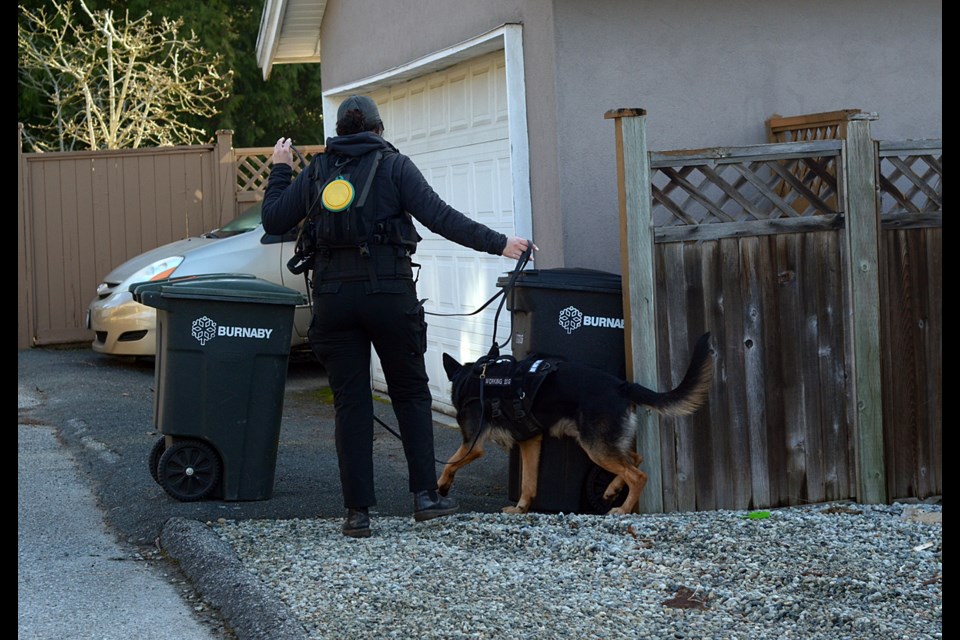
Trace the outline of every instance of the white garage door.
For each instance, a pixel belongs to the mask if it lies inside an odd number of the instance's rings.
[[[468,216],[507,235],[515,235],[504,57],[501,51],[370,94],[378,103],[385,128],[384,137],[415,162],[426,178],[446,202]],[[515,262],[466,248],[433,233],[417,223],[422,239],[414,260],[422,266],[417,287],[428,314],[470,314],[500,290],[496,282],[514,267]],[[501,298],[481,312],[471,316],[428,315],[428,348],[426,360],[436,410],[453,413],[449,401],[449,385],[442,366],[442,352],[448,352],[462,362],[487,354],[492,344],[494,319]],[[510,313],[504,306],[500,314],[496,337],[498,343],[509,343],[501,351],[509,354]],[[384,376],[374,353],[374,389],[386,391]]]

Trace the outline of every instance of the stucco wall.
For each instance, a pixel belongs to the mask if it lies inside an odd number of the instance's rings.
[[[557,82],[561,198],[566,232],[564,254],[565,264],[619,271],[613,122],[602,118],[605,111],[623,106],[647,109],[647,131],[651,150],[765,143],[764,121],[775,113],[787,115],[852,108],[879,113],[880,119],[871,126],[876,139],[942,138],[942,9],[940,0],[904,3],[896,0],[781,2],[675,0],[669,3],[631,0],[586,3],[576,0],[556,0]]]

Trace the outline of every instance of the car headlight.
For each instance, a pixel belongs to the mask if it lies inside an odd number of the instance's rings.
[[[132,283],[137,282],[155,281],[169,278],[176,269],[183,261],[183,256],[172,256],[157,261],[139,270],[127,280]]]

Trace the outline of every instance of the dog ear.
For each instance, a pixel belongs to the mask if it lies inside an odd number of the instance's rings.
[[[452,381],[463,366],[451,356],[444,352],[442,355],[443,365],[449,381]]]

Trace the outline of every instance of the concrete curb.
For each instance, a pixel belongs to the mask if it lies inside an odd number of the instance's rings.
[[[204,524],[195,520],[175,517],[168,520],[162,528],[160,539],[161,548],[175,561],[207,603],[218,609],[237,636],[238,640],[309,640],[309,635],[290,610],[255,577],[245,569],[233,550]]]

